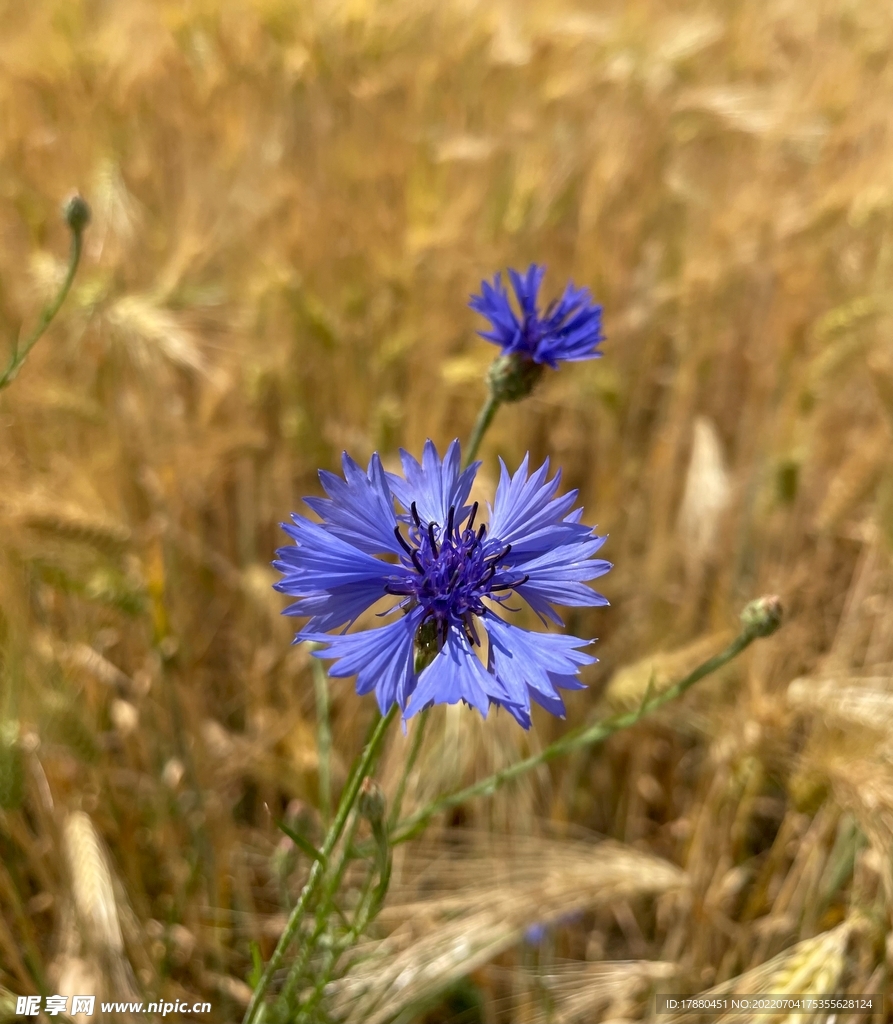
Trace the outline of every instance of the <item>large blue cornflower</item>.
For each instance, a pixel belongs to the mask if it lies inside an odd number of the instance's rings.
[[[509,356],[556,369],[560,361],[580,361],[600,357],[597,347],[604,338],[602,334],[602,307],[593,303],[588,288],[576,288],[570,282],[559,300],[555,300],[541,313],[537,306],[537,298],[546,268],[532,263],[524,276],[512,269],[508,271],[519,307],[520,317],[513,308],[499,273],[495,275],[493,282],[483,281],[481,294],[471,297],[470,306],[489,320],[492,326],[491,331],[479,332],[483,338],[501,347],[503,356]]]
[[[365,471],[345,453],[342,462],[344,478],[322,470],[319,475],[328,498],[305,498],[321,523],[296,514],[283,528],[296,543],[280,549],[274,565],[284,576],[275,589],[298,598],[284,613],[309,618],[295,638],[328,645],[316,655],[335,661],[328,674],[339,677],[356,676],[358,695],[374,690],[383,715],[397,701],[406,719],[432,704],[466,702],[486,716],[490,703],[506,708],[525,729],[530,726],[531,700],[562,717],[565,707],[557,689],[579,689],[578,670],[596,659],[581,650],[591,642],[569,635],[531,632],[506,621],[511,594],[521,596],[543,620],[562,624],[552,605],[587,606],[608,604],[605,598],[584,584],[608,571],[610,563],[593,557],[605,541],[579,522],[583,510],[571,510],[577,491],[555,498],[561,473],[547,481],[548,463],[529,474],[527,456],[514,476],[503,465],[488,525],[478,523],[479,505],[467,503],[479,462],[460,472],[460,444],[454,440],[442,461],[430,439],[425,445],[421,463],[402,450],[403,476],[386,473],[376,453]],[[345,632],[363,612],[387,598],[397,618],[377,628]],[[486,666],[478,655],[486,650]]]

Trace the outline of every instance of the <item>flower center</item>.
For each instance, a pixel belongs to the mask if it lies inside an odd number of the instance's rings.
[[[532,315],[525,318],[522,327],[523,351],[533,357],[536,353],[537,348],[545,333],[544,327],[541,321],[535,316]]]
[[[388,593],[404,598],[400,605],[408,609],[419,605],[426,611],[419,632],[433,633],[438,645],[444,644],[449,625],[461,625],[473,643],[480,644],[472,617],[483,615],[487,610],[482,599],[510,589],[525,581],[526,577],[493,583],[499,567],[511,552],[511,545],[500,546],[486,539],[487,527],[482,524],[476,531],[473,526],[479,505],[475,502],[463,527],[456,519],[456,508],[451,506],[445,526],[432,522],[423,526],[414,502],[411,507],[412,522],[406,539],[396,527],[395,535],[406,553],[400,560],[413,574],[392,577],[385,588]]]

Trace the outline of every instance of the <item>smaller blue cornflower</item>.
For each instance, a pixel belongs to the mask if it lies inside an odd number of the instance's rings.
[[[553,300],[542,313],[537,306],[538,294],[545,272],[545,267],[532,263],[524,275],[513,269],[508,270],[519,310],[514,310],[500,273],[496,274],[492,282],[482,281],[481,294],[472,296],[469,306],[491,322],[492,330],[479,332],[484,339],[501,347],[501,358],[512,361],[517,368],[526,367],[530,373],[546,365],[556,370],[561,361],[574,362],[601,357],[598,346],[604,339],[602,332],[602,307],[593,303],[589,290],[569,283],[560,299]],[[513,395],[505,395],[502,400],[517,400]]]
[[[334,660],[330,676],[356,676],[358,695],[374,691],[383,715],[397,702],[405,719],[434,704],[465,702],[486,715],[490,705],[504,707],[525,729],[530,727],[531,700],[562,717],[565,709],[558,689],[579,689],[578,670],[596,660],[582,650],[592,642],[570,635],[530,632],[511,623],[506,616],[519,609],[508,602],[520,596],[543,620],[562,624],[553,605],[588,606],[608,604],[605,598],[584,584],[608,571],[610,563],[593,557],[605,540],[580,522],[582,509],[572,510],[576,491],[555,498],[561,474],[547,480],[549,462],[530,474],[527,456],[513,476],[503,465],[488,523],[480,523],[479,505],[468,501],[479,462],[462,471],[459,442],[454,440],[443,459],[429,440],[420,463],[402,450],[403,475],[385,472],[376,452],[366,472],[345,453],[342,460],[344,478],[321,470],[320,477],[328,498],[305,498],[320,523],[296,514],[283,528],[296,543],[280,549],[274,567],[284,575],[275,589],[298,598],[284,613],[309,619],[294,639],[327,645],[315,655]],[[390,603],[380,616],[396,616],[381,627],[347,632],[361,614],[385,600]]]
[[[540,946],[552,930],[564,925],[577,922],[582,916],[582,911],[571,911],[551,921],[540,921],[528,926],[524,934],[525,943],[532,946]]]

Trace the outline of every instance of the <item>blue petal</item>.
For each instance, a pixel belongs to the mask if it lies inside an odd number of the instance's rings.
[[[560,471],[549,481],[544,483],[549,467],[549,459],[528,478],[529,454],[524,459],[516,473],[511,477],[504,463],[500,458],[500,477],[490,518],[489,531],[491,538],[512,546],[512,564],[541,555],[556,547],[588,537],[591,531],[568,516],[568,512],[578,493],[573,490],[558,498],[553,497],[560,483]]]
[[[495,706],[504,708],[517,721],[520,726],[526,730],[530,729],[532,722],[529,706],[525,707],[513,704],[503,701],[494,701]]]
[[[287,575],[277,588],[297,596],[302,596],[350,583],[357,583],[379,579],[382,584],[382,594],[387,578],[401,567],[382,562],[332,534],[323,526],[298,515],[293,515],[294,525],[282,524],[282,529],[298,543],[277,550],[277,556],[281,561],[273,565]]]
[[[334,587],[329,590],[306,595],[283,610],[284,615],[310,617],[303,630],[324,632],[351,625],[361,614],[379,601],[384,595],[381,580],[372,580]],[[287,577],[273,586],[279,591],[288,593],[291,585]]]
[[[461,454],[458,439],[451,443],[442,462],[432,441],[426,440],[421,465],[405,449],[400,451],[405,480],[396,474],[387,474],[390,489],[408,512],[414,501],[423,524],[434,523],[442,526],[446,523],[450,507],[455,507],[459,514],[455,522],[460,523],[465,517],[465,505],[476,473],[480,463],[476,462],[460,473]]]
[[[517,271],[509,270],[509,274],[519,303],[526,319],[532,319],[538,314],[536,305],[538,292],[545,273],[545,267],[532,263],[523,279]]]
[[[591,557],[603,544],[607,537],[590,536],[588,540],[560,546],[531,560],[511,565],[512,569],[528,576],[528,580],[514,588],[542,618],[561,624],[561,620],[550,605],[581,606],[602,606],[610,604],[604,596],[586,586],[584,582],[597,578],[610,570],[612,563]]]
[[[507,349],[514,347],[521,338],[521,326],[511,306],[507,292],[502,284],[501,275],[497,272],[492,285],[484,279],[481,286],[481,295],[473,295],[469,303],[470,307],[491,321],[494,330],[488,332],[479,332],[480,336]]]
[[[542,322],[543,335],[537,347],[536,361],[548,363],[554,367],[558,361],[580,361],[600,357],[601,353],[595,349],[604,338],[601,330],[602,322],[602,307],[593,303],[588,288],[575,289],[573,284],[569,284],[552,314]]]
[[[559,695],[553,696],[546,695],[536,690],[531,690],[531,698],[553,716],[563,720],[566,718],[566,708],[563,700]]]
[[[327,531],[370,555],[385,552],[399,554],[403,552],[393,533],[397,525],[393,504],[393,499],[378,453],[373,453],[367,473],[345,452],[342,457],[343,479],[330,472],[321,470],[319,474],[323,486],[329,498],[304,498],[305,502],[323,519]]]
[[[385,715],[396,700],[403,711],[416,684],[414,668],[414,639],[424,612],[419,608],[382,628],[339,636],[302,632],[296,639],[328,644],[326,650],[314,652],[315,656],[326,659],[336,659],[336,663],[329,668],[329,675],[335,677],[357,676],[356,692],[362,696],[374,689],[381,713]]]
[[[580,667],[596,662],[594,657],[579,650],[592,642],[568,635],[531,632],[512,625],[492,615],[488,615],[485,620],[489,639],[489,669],[503,684],[514,702],[529,709],[531,697],[554,714],[564,717],[564,706],[556,688],[579,689],[584,687],[576,677]]]
[[[431,664],[422,671],[408,711],[403,714],[406,720],[433,704],[455,704],[462,700],[475,707],[485,718],[491,701],[511,700],[509,696],[496,678],[487,672],[477,657],[463,631],[451,624],[444,645]]]

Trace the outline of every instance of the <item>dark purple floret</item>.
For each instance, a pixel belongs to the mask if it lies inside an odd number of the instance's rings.
[[[385,585],[386,593],[403,598],[398,607],[408,609],[419,605],[426,611],[420,626],[431,622],[439,645],[445,644],[450,624],[461,626],[476,645],[481,646],[474,627],[474,616],[484,616],[488,610],[483,601],[486,597],[497,602],[506,599],[503,593],[527,581],[524,574],[505,572],[496,583],[496,574],[511,553],[511,545],[489,544],[486,540],[486,526],[482,524],[475,532],[473,525],[478,508],[478,502],[470,508],[464,529],[457,518],[455,506],[450,506],[445,529],[432,522],[423,527],[414,503],[411,508],[413,522],[408,531],[408,540],[404,539],[399,527],[395,527],[395,536],[406,553],[400,559],[404,568],[416,570],[414,574],[396,576]]]

